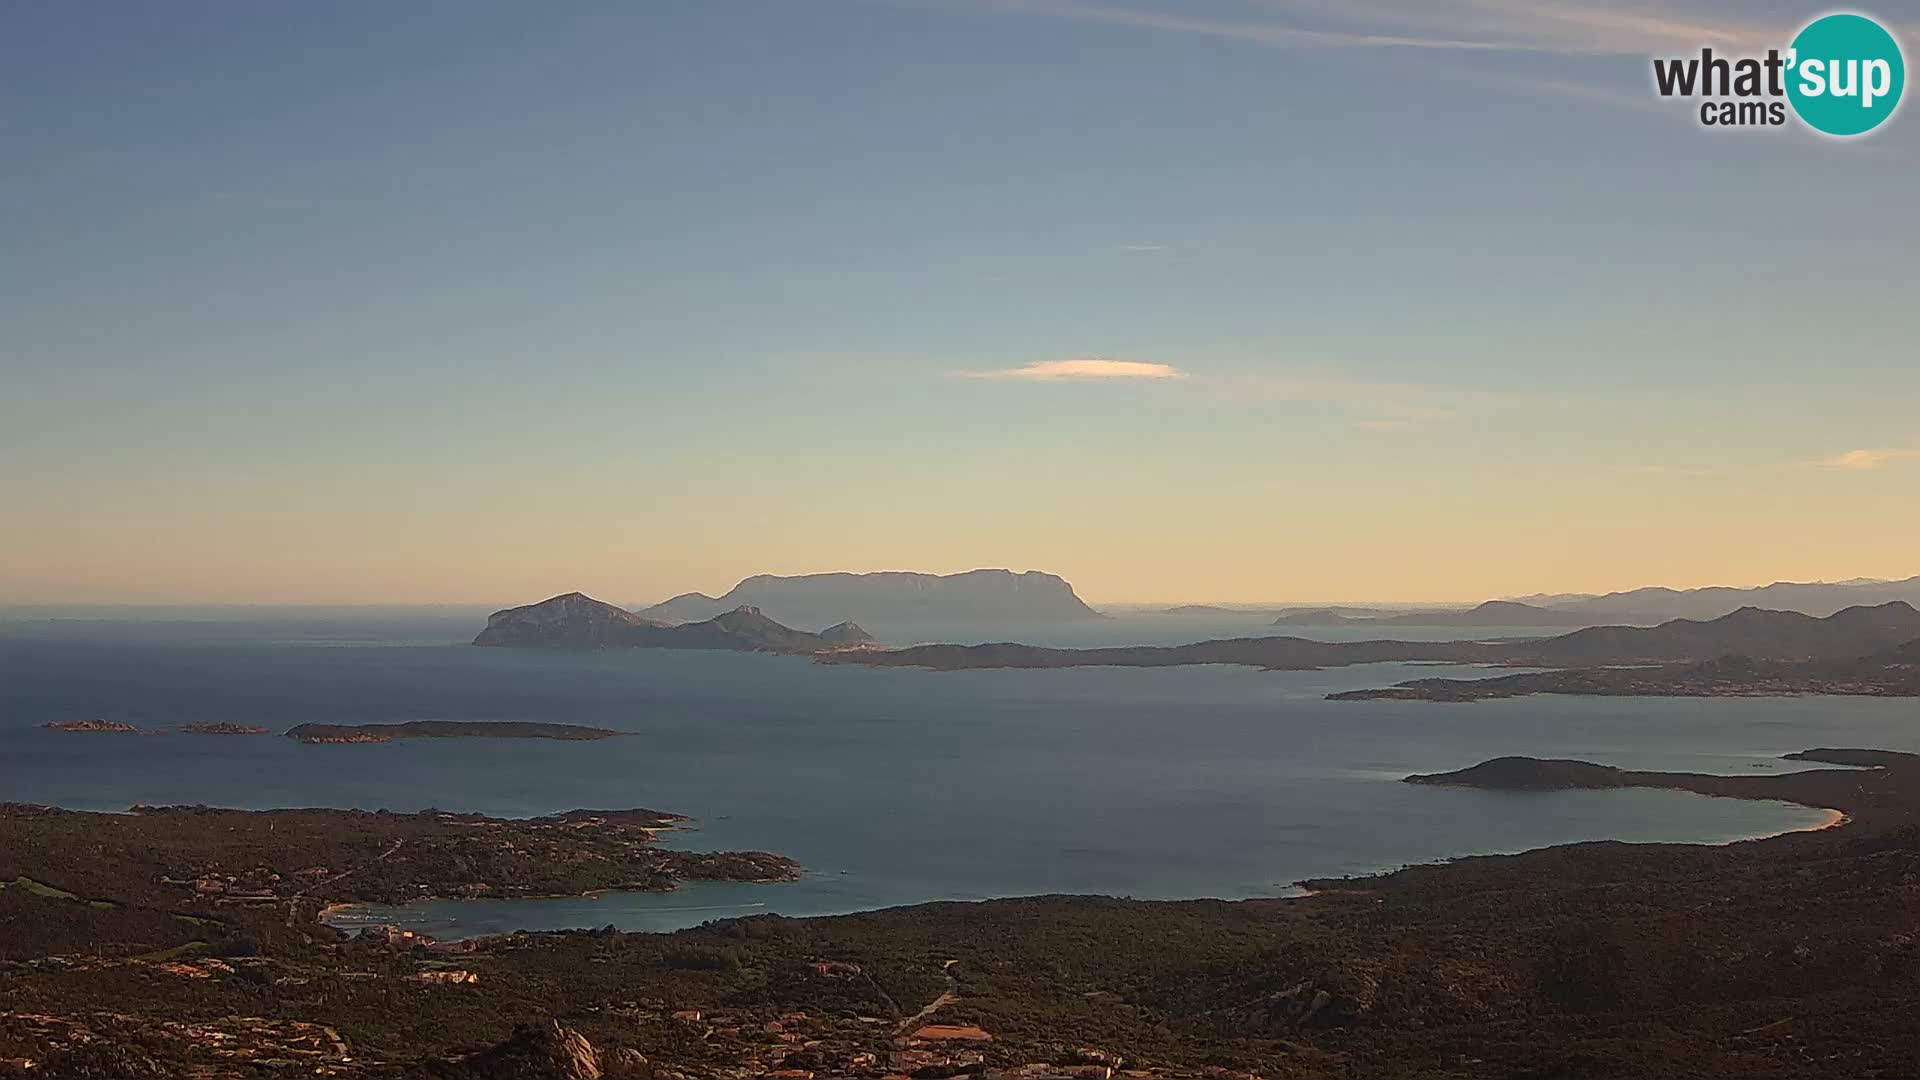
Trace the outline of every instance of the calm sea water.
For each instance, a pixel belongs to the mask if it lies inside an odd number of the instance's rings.
[[[484,612],[427,610],[335,613],[207,612],[191,619],[122,614],[86,619],[0,617],[0,799],[115,811],[137,803],[471,810],[521,816],[579,807],[652,807],[695,817],[671,842],[691,848],[759,848],[791,855],[809,869],[804,881],[780,885],[692,884],[674,893],[553,900],[442,902],[364,916],[454,932],[606,925],[659,930],[757,910],[818,915],[923,901],[1061,892],[1160,898],[1275,896],[1299,879],[1588,839],[1714,842],[1808,826],[1823,816],[1807,808],[1650,791],[1515,794],[1399,784],[1406,772],[1447,770],[1506,753],[1582,758],[1631,767],[1751,773],[1791,768],[1778,755],[1823,744],[1920,750],[1920,710],[1913,701],[1811,698],[1698,700],[1534,698],[1464,705],[1324,702],[1325,693],[1434,673],[1432,667],[1381,665],[1301,674],[1220,667],[935,673],[825,666],[787,657],[646,650],[576,653],[477,649],[464,645]],[[594,743],[477,739],[308,747],[277,737],[83,735],[42,730],[45,721],[96,717],[162,728],[196,720],[253,723],[280,729],[305,721],[528,720],[594,724],[634,734]],[[876,627],[889,641],[1021,639],[1068,645],[1174,642],[1263,631],[1258,619],[1141,616],[1012,633],[995,627]]]

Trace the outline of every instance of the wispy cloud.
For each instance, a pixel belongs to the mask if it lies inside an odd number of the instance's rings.
[[[1706,467],[1665,464],[1647,464],[1628,467],[1628,471],[1644,475],[1655,476],[1699,478],[1720,475],[1718,470]]]
[[[1503,59],[1533,56],[1653,56],[1684,53],[1705,46],[1752,49],[1784,44],[1808,16],[1762,14],[1735,3],[1702,4],[1701,0],[1423,0],[947,0],[976,9],[1221,39],[1270,48],[1334,50],[1398,55],[1398,63],[1487,86],[1495,91],[1531,96],[1543,93],[1602,105],[1651,110],[1653,103],[1639,82],[1595,83],[1541,75],[1538,71],[1497,70]],[[1920,35],[1920,25],[1891,26],[1896,35],[1911,40]]]
[[[1035,362],[1007,369],[960,373],[972,378],[1033,381],[1162,380],[1185,378],[1186,373],[1170,364],[1098,358],[1070,358]]]
[[[1223,38],[1276,47],[1529,53],[1646,55],[1664,50],[1697,48],[1703,45],[1754,47],[1782,44],[1805,17],[1754,18],[1734,5],[1675,4],[1669,0],[1593,0],[1579,4],[1544,0],[973,0],[975,6],[1016,13]]]
[[[1465,417],[1522,405],[1521,399],[1485,391],[1351,376],[1310,368],[1293,368],[1219,377],[1218,381],[1238,400],[1311,403],[1333,407],[1348,414],[1353,428],[1378,432],[1403,432],[1423,430]]]
[[[1391,432],[1416,430],[1433,424],[1457,418],[1460,414],[1459,409],[1444,406],[1386,402],[1379,408],[1380,415],[1354,420],[1353,426],[1365,430]]]
[[[1477,37],[1502,43],[1515,51],[1644,55],[1666,49],[1688,49],[1708,45],[1751,47],[1782,43],[1799,22],[1791,18],[1757,20],[1733,14],[1733,4],[1708,5],[1642,0],[1592,0],[1578,4],[1545,0],[1263,0],[1260,6],[1272,13],[1315,14],[1325,18],[1392,27],[1400,31]]]
[[[1874,470],[1899,461],[1920,458],[1920,449],[1859,448],[1831,456],[1812,463],[1823,468],[1857,471]]]
[[[1190,14],[1190,7],[1166,2],[1141,6],[1128,6],[1091,0],[986,0],[989,6],[1019,13],[1101,22],[1189,34],[1218,37],[1271,46],[1290,47],[1424,49],[1437,50],[1530,50],[1532,46],[1496,41],[1301,27],[1266,18],[1236,19]]]

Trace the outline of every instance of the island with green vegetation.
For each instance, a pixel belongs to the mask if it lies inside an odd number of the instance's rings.
[[[295,726],[286,732],[286,737],[308,744],[353,743],[379,743],[418,738],[532,738],[577,741],[605,739],[624,734],[615,730],[581,725],[539,722],[422,720],[395,723],[341,724],[308,723]]]
[[[1728,777],[1621,770],[1594,763],[1503,759],[1410,780],[1538,797],[1538,790],[1648,786],[1799,803],[1845,813],[1844,825],[1718,846],[1597,842],[1419,866],[1376,876],[1309,881],[1298,899],[1162,902],[1063,896],[925,905],[826,919],[734,918],[667,935],[584,930],[445,941],[387,926],[347,935],[317,920],[324,904],[428,895],[529,895],[664,884],[694,876],[757,877],[792,865],[772,856],[675,856],[652,839],[679,819],[652,811],[584,812],[522,822],[463,815],[176,808],[103,815],[0,806],[0,1062],[34,1061],[30,1075],[100,1077],[311,1075],[489,1080],[532,1077],[926,1077],[1402,1078],[1687,1076],[1766,1080],[1910,1076],[1920,1013],[1920,756],[1827,748],[1792,756],[1817,767],[1783,775]]]

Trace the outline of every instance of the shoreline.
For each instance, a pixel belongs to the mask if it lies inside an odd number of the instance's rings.
[[[1624,840],[1614,837],[1567,841],[1511,850],[1447,855],[1426,862],[1386,865],[1351,875],[1350,879],[1302,878],[1277,891],[1239,896],[1202,895],[1155,899],[1144,902],[1175,904],[1213,902],[1232,904],[1306,900],[1318,897],[1368,895],[1368,889],[1313,887],[1313,881],[1380,879],[1410,868],[1441,867],[1468,859],[1514,857],[1591,843],[1617,843],[1642,846],[1672,846],[1717,849],[1797,835],[1831,831],[1853,823],[1853,816],[1838,809],[1767,796],[1741,796],[1687,791],[1700,798],[1776,803],[1816,810],[1823,816],[1814,823],[1774,831],[1714,840]],[[327,921],[329,916],[381,906],[399,910],[434,904],[514,903],[543,900],[597,899],[612,894],[671,895],[686,882],[678,882],[673,888],[661,890],[596,889],[576,894],[424,897],[393,906],[359,903],[331,905],[314,916],[317,922],[347,933],[388,924],[370,920],[347,927]],[[963,897],[947,896],[809,915],[784,916],[803,919],[872,915],[934,904],[960,904],[1037,901],[1057,897],[1092,900],[1124,899],[1116,893],[1037,893]],[[456,941],[495,936],[503,931],[473,932],[459,926],[457,921],[434,936],[439,940]],[[588,926],[536,928],[520,927],[506,933],[559,934],[594,929]],[[787,879],[719,881],[713,884],[744,885],[794,884]],[[632,934],[666,934],[700,925],[692,923],[680,928],[620,930]],[[1641,788],[1645,790],[1686,790],[1682,789]]]
[[[1785,836],[1795,833],[1812,833],[1841,828],[1852,823],[1854,818],[1843,811],[1831,808],[1816,808],[1824,811],[1826,818],[1821,823],[1773,835]],[[1770,837],[1761,837],[1755,839],[1765,839]]]

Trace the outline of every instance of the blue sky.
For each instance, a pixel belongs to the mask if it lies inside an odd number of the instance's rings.
[[[1914,187],[1920,127],[1908,113],[1856,144],[1790,131],[1712,132],[1649,89],[1650,56],[1783,43],[1816,9],[1774,3],[1554,4],[1498,0],[1037,0],[137,5],[64,2],[12,4],[0,18],[0,488],[13,523],[0,543],[0,600],[509,600],[574,586],[626,600],[725,586],[750,572],[1008,565],[1060,571],[1098,599],[1472,598],[1510,592],[1908,573],[1920,506]],[[1920,9],[1873,9],[1911,42]]]

